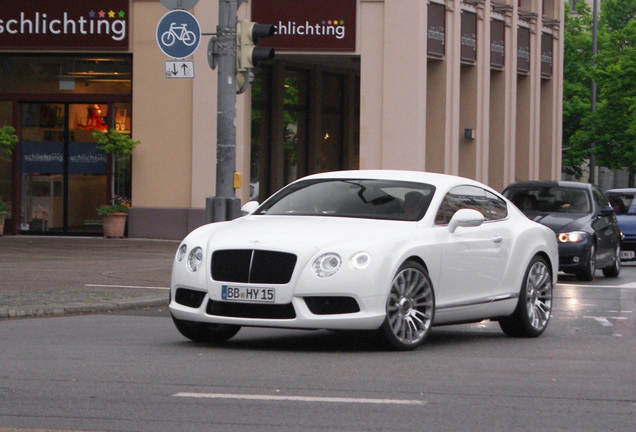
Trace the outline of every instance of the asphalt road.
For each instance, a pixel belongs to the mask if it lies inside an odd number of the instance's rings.
[[[635,327],[636,267],[628,266],[618,279],[605,279],[599,274],[592,283],[579,283],[564,276],[556,288],[553,317],[546,333],[538,339],[515,339],[504,336],[495,322],[435,328],[424,346],[413,352],[399,353],[378,351],[369,340],[348,335],[322,331],[313,332],[265,329],[243,329],[229,343],[218,348],[189,342],[176,331],[165,308],[122,311],[117,313],[0,320],[0,432],[73,431],[399,431],[636,431],[636,332]]]

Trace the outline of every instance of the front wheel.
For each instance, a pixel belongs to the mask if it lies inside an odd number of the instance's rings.
[[[386,317],[379,331],[382,338],[389,348],[397,350],[412,350],[421,344],[428,335],[433,321],[435,300],[432,283],[425,268],[417,262],[407,261],[399,269],[392,282],[386,305]]]
[[[613,264],[609,267],[605,268],[602,270],[605,277],[618,277],[620,273],[621,267],[621,258],[620,260],[621,252],[621,248],[619,243],[615,250],[615,255]]]
[[[517,307],[512,315],[498,321],[505,335],[517,337],[537,337],[543,333],[547,327],[551,314],[553,284],[552,283],[552,272],[546,259],[540,256],[535,256],[529,265],[525,273]]]
[[[233,337],[239,331],[241,327],[236,325],[216,324],[196,322],[177,319],[172,315],[173,322],[180,333],[187,338],[195,342],[206,343],[221,343],[226,341]]]
[[[577,279],[581,281],[592,281],[596,270],[596,248],[593,242],[588,252],[586,263],[584,269],[576,273]]]

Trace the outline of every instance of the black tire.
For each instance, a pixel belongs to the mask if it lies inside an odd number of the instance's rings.
[[[592,281],[594,277],[596,269],[596,246],[593,242],[588,252],[586,259],[586,264],[584,269],[577,272],[576,275],[577,279],[581,281]]]
[[[621,258],[620,260],[621,253],[621,249],[620,244],[616,247],[614,261],[612,265],[602,270],[605,277],[618,277],[620,273],[621,269]]]
[[[178,331],[185,337],[195,342],[214,344],[222,343],[225,342],[234,336],[239,331],[241,327],[236,325],[216,324],[205,323],[182,320],[176,318],[172,316],[173,321]]]
[[[391,349],[404,351],[415,349],[425,340],[429,333],[434,318],[435,300],[433,286],[427,271],[421,264],[413,261],[406,261],[398,270],[392,282],[386,305],[386,317],[379,330],[379,334],[385,346]]]
[[[516,337],[539,337],[547,327],[551,315],[553,286],[551,268],[546,259],[540,256],[535,256],[527,267],[520,292],[518,304],[513,314],[509,316],[499,320],[500,327],[506,335]]]

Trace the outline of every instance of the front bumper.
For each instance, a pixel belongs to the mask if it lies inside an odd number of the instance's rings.
[[[558,243],[559,259],[559,270],[568,273],[575,273],[585,269],[588,264],[588,258],[590,246],[590,240],[586,239],[585,241],[574,243]]]

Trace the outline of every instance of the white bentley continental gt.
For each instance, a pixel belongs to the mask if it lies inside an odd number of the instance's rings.
[[[419,172],[377,170],[333,172],[308,176],[289,184],[260,205],[251,201],[242,208],[247,215],[231,221],[208,224],[193,231],[180,244],[173,264],[169,308],[177,329],[183,336],[197,342],[220,343],[232,338],[242,326],[367,331],[390,349],[410,350],[424,342],[432,326],[481,321],[485,319],[497,320],[506,335],[521,337],[537,337],[545,331],[551,315],[553,289],[558,271],[558,253],[555,235],[548,227],[532,222],[503,196],[479,182],[454,176]]]

